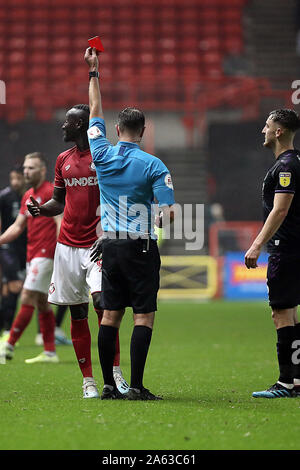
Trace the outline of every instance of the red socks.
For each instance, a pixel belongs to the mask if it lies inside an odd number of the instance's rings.
[[[17,316],[12,325],[9,338],[8,343],[14,346],[30,322],[34,311],[34,306],[22,304]],[[39,319],[41,331],[43,336],[44,344],[44,349],[47,351],[55,351],[55,340],[54,336],[55,324],[55,318],[52,310],[47,310],[49,311],[39,313]]]
[[[117,333],[116,342],[116,348],[114,360],[113,366],[119,366],[120,364],[120,351],[119,336],[119,332]],[[97,309],[94,310],[96,311],[98,318],[98,323],[100,329],[103,314],[103,310]]]
[[[10,332],[10,336],[7,342],[13,346],[14,346],[30,322],[34,311],[34,306],[22,304],[20,309],[12,325]]]
[[[84,377],[93,377],[92,371],[91,354],[91,337],[88,323],[88,319],[77,320],[71,319],[71,336],[75,352],[78,362],[79,366]]]
[[[43,338],[44,346],[44,350],[54,352],[55,350],[55,317],[53,312],[50,308],[48,311],[44,312],[39,312],[39,316],[38,314],[39,320],[40,328]]]
[[[114,361],[113,366],[120,366],[120,352],[119,335],[119,329],[117,334],[116,341],[116,347]]]

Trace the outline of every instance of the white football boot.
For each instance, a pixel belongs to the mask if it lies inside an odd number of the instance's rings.
[[[113,374],[116,385],[119,392],[123,394],[127,393],[129,390],[129,386],[122,374],[122,372],[119,366],[114,366],[113,369]]]
[[[96,383],[93,377],[87,377],[83,379],[83,387],[82,385],[83,391],[83,398],[87,399],[90,398],[100,398]]]

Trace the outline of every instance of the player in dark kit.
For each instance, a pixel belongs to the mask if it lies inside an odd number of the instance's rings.
[[[18,298],[22,288],[25,277],[26,269],[26,247],[27,239],[26,230],[16,240],[8,244],[0,246],[0,262],[2,270],[2,303],[0,315],[0,330],[3,329],[1,340],[5,341],[8,339],[10,330],[15,314]],[[21,201],[26,189],[26,185],[24,179],[22,166],[16,166],[9,172],[9,183],[11,184],[0,192],[1,233],[5,232],[8,227],[13,224],[20,211]]]
[[[272,149],[276,162],[268,172],[263,183],[264,226],[245,255],[245,263],[248,268],[256,268],[258,259],[263,245],[267,243],[267,248],[270,255],[268,260],[267,281],[269,293],[269,304],[272,309],[272,316],[277,332],[277,354],[279,366],[279,379],[273,386],[266,390],[252,393],[254,398],[269,398],[292,397],[299,395],[300,383],[300,325],[297,315],[297,307],[300,303],[300,291],[299,287],[300,271],[300,151],[294,149],[294,141],[295,133],[300,127],[300,121],[298,116],[293,110],[285,109],[280,109],[271,112],[262,131],[265,136],[264,146]]]

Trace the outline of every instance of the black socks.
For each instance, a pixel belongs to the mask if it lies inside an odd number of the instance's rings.
[[[131,388],[141,389],[143,385],[143,379],[144,369],[149,348],[152,336],[152,329],[148,327],[144,326],[135,326],[132,333],[130,349],[131,363]]]
[[[146,360],[152,336],[152,329],[145,326],[135,326],[132,334],[130,347],[131,365],[131,388],[141,389],[143,386],[143,377]],[[101,325],[99,330],[98,339],[98,349],[100,362],[103,376],[104,384],[107,385],[115,386],[115,382],[113,376],[113,366],[115,354],[116,339],[118,331],[118,329],[110,326]]]
[[[113,366],[115,354],[117,333],[118,333],[118,328],[112,327],[111,326],[101,325],[99,329],[98,338],[98,346],[99,358],[102,370],[103,378],[105,385],[109,385],[115,387],[115,382],[113,376]]]
[[[279,370],[280,374],[278,381],[288,384],[293,384],[294,374],[294,365],[292,361],[292,352],[293,354],[292,344],[295,338],[295,333],[294,326],[288,326],[277,329],[277,354],[279,366]]]

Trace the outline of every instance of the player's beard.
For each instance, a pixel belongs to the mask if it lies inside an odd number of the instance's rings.
[[[76,141],[78,137],[78,133],[74,131],[75,132],[69,131],[64,131],[63,134],[63,138],[64,142],[74,142]]]

